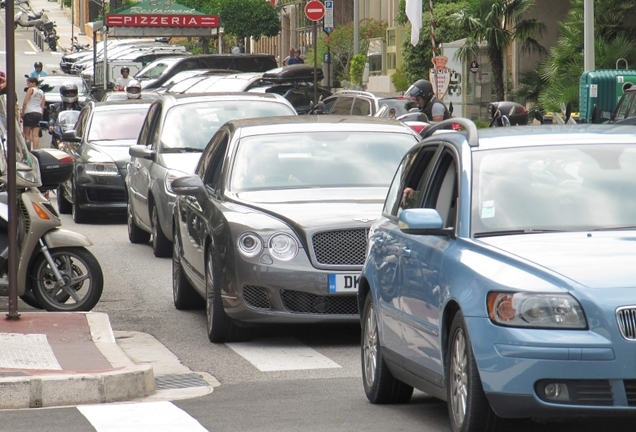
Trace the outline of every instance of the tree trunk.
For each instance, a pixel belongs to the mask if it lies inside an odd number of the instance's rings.
[[[505,101],[504,73],[504,59],[503,52],[495,47],[489,46],[488,51],[490,61],[493,73],[493,80],[497,97],[497,101]]]

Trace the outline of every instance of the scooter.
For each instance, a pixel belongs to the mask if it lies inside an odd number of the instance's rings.
[[[69,130],[73,130],[77,121],[79,117],[80,111],[76,110],[65,110],[58,113],[57,121],[52,131],[51,130],[51,135],[53,140],[52,144],[54,148],[59,148],[61,144],[62,138],[63,133]],[[48,129],[48,122],[42,121],[40,124],[40,128],[44,129]]]
[[[30,153],[22,136],[15,138],[17,155],[16,182],[18,209],[17,219],[18,265],[17,278],[18,296],[29,305],[49,311],[89,311],[99,302],[103,289],[103,275],[101,267],[94,255],[86,249],[91,243],[84,235],[60,228],[62,222],[50,201],[44,197],[38,188],[52,190],[72,175],[72,162],[66,153],[56,149],[45,149]],[[0,194],[0,229],[4,228],[5,236],[8,218],[7,173],[3,171],[0,175],[0,189],[6,190]],[[0,295],[8,296],[7,249],[0,253]],[[7,140],[5,135],[0,138],[0,167],[6,167]],[[0,101],[0,108],[6,107],[4,99]]]

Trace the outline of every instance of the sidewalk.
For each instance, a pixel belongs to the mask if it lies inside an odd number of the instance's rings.
[[[113,332],[107,314],[94,312],[82,313],[24,312],[17,321],[6,320],[6,315],[0,317],[0,409],[13,409],[105,403],[147,398],[154,400],[170,400],[195,397],[210,393],[218,383],[212,376],[202,373],[196,374],[181,364],[171,352],[149,334],[134,332]]]
[[[62,8],[61,4],[61,0],[57,1],[41,0],[30,0],[34,10],[37,12],[44,9],[47,15],[51,21],[55,22],[57,35],[59,36],[58,45],[58,52],[63,53],[70,47],[72,34],[77,37],[80,43],[93,45],[92,34],[80,35],[80,28],[76,26],[71,26],[71,9],[66,7]]]

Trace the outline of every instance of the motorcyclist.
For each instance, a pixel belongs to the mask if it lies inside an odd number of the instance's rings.
[[[56,138],[52,134],[56,125],[58,116],[61,111],[74,110],[81,111],[82,107],[78,100],[78,88],[76,84],[70,81],[63,83],[60,87],[60,94],[62,101],[51,105],[49,109],[49,132],[52,136],[52,146],[57,149]]]
[[[125,88],[132,79],[133,78],[129,76],[130,70],[128,67],[125,66],[120,69],[121,77],[117,79],[117,80],[114,86],[114,90],[117,91],[123,91],[126,89]]]
[[[427,116],[432,122],[438,122],[447,119],[451,117],[450,113],[444,103],[439,100],[434,96],[433,87],[430,81],[422,79],[420,79],[410,86],[405,93],[404,96],[412,99],[418,104],[419,110]]]
[[[39,61],[38,61],[34,63],[34,69],[29,75],[30,78],[39,78],[45,76],[49,75],[48,74],[47,72],[43,70],[43,63]]]
[[[128,99],[140,99],[142,95],[141,94],[142,89],[141,85],[138,80],[133,79],[126,85],[125,89],[127,96]]]

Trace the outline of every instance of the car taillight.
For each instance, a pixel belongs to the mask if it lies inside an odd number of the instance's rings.
[[[451,127],[452,127],[453,130],[460,131],[461,129],[461,125],[459,124],[453,123]]]

